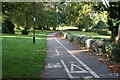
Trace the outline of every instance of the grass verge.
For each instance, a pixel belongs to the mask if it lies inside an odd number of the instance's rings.
[[[28,35],[9,34],[2,34],[2,37],[1,35],[0,39],[2,39],[2,74],[3,78],[40,78],[40,75],[43,69],[45,64],[46,50],[46,34],[50,33],[50,31],[45,32],[37,31],[36,32],[36,42],[34,45],[32,42],[32,33],[31,33]]]
[[[108,39],[112,36],[99,35],[98,33],[90,32],[77,31],[66,31],[72,34],[81,35],[85,35],[93,37],[105,38]]]

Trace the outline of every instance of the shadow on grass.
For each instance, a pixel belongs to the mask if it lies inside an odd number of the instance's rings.
[[[2,33],[4,34],[0,36],[0,38],[3,38],[1,39],[5,38],[18,39],[33,39],[33,35],[28,35],[16,34],[10,34]],[[36,34],[35,39],[43,39],[47,36],[45,34]]]

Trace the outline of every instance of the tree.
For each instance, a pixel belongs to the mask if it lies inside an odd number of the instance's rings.
[[[45,10],[45,17],[46,15],[45,19],[46,23],[45,24],[47,25],[45,25],[48,30],[51,26],[54,30],[56,30],[58,23],[59,25],[59,19],[58,21],[59,16],[57,10],[58,3],[56,2],[48,2],[50,3],[46,3],[45,8],[44,12]],[[49,28],[49,26],[50,26],[50,27]]]
[[[2,31],[3,33],[7,33],[14,34],[15,32],[14,31],[14,27],[15,27],[12,22],[8,20],[4,20],[4,22],[2,24]]]
[[[67,23],[67,8],[66,10],[67,6],[67,3],[66,2],[62,2],[57,5],[57,9],[58,15],[59,25],[66,25]]]
[[[12,11],[14,11],[15,6],[13,6],[13,3],[7,4],[9,3],[3,3],[2,6],[2,17],[3,21],[2,26],[2,32],[5,33],[12,33],[13,35],[14,31],[14,24],[11,22],[9,17],[7,16],[11,16],[8,14]],[[6,5],[7,5],[7,6],[6,7]]]
[[[112,33],[111,38],[111,40],[112,38],[114,42],[116,36],[117,36],[119,32],[118,31],[119,22],[120,18],[120,10],[119,12],[120,8],[120,2],[109,2],[109,6],[106,7],[105,5],[101,3],[97,3],[97,6],[94,6],[94,9],[100,12],[100,11],[104,12],[102,11],[107,11],[108,13],[108,22],[109,28],[108,26],[109,29],[109,31],[110,29]],[[108,3],[107,2],[107,4],[108,4]]]
[[[76,2],[78,3],[74,2],[73,3],[71,2],[67,4],[67,10],[68,16],[67,20],[68,24],[73,25],[74,25],[78,26],[79,30],[81,28],[87,28],[91,26],[92,24],[92,19],[90,17],[90,13],[92,10],[92,8],[91,3],[84,3]]]
[[[59,23],[58,18],[58,13],[57,15],[56,11],[52,10],[46,10],[47,23],[46,21],[48,27],[49,26],[53,27],[53,29],[56,29],[56,27],[58,24]]]
[[[31,26],[32,28],[34,23],[33,22],[33,18],[36,17],[36,25],[38,28],[38,25],[42,25],[42,22],[45,21],[40,19],[43,19],[43,14],[44,16],[43,11],[43,3],[36,3],[36,1],[34,6],[33,3],[29,2],[22,2],[16,3],[18,2],[14,2],[6,3],[8,2],[4,3],[3,1],[3,18],[4,20],[8,19],[18,26],[22,26],[24,28],[23,32],[27,32],[27,29],[31,28]]]
[[[115,37],[115,42],[118,43],[120,39],[120,25],[119,23],[118,33],[116,39]]]

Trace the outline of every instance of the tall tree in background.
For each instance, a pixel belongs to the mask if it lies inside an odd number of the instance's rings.
[[[55,2],[48,2],[50,3],[46,3],[45,8],[44,12],[45,10],[46,19],[46,27],[48,30],[51,26],[55,31],[59,23],[58,16],[59,16],[58,13],[57,8],[59,3]]]
[[[102,3],[97,3],[97,6],[94,7],[95,10],[100,11],[107,11],[108,13],[108,23],[109,27],[108,27],[111,32],[112,32],[111,39],[113,39],[114,42],[116,36],[117,36],[119,32],[118,33],[118,28],[120,21],[120,10],[119,12],[120,8],[120,2],[109,2],[109,6],[105,7],[107,6],[105,5],[101,2]],[[117,41],[118,43],[118,40]]]
[[[79,29],[83,28],[87,28],[91,26],[92,24],[92,19],[90,17],[90,13],[92,10],[92,8],[91,3],[87,3],[75,2],[71,2],[67,4],[68,6],[67,5],[68,17],[68,22],[69,24],[78,26]]]
[[[62,2],[58,4],[57,7],[58,17],[60,27],[61,26],[65,26],[67,23],[67,3],[66,2]]]
[[[24,31],[27,31],[27,29],[33,27],[33,18],[35,15],[36,19],[36,26],[41,25],[43,24],[41,23],[45,21],[40,19],[43,19],[43,14],[44,16],[43,11],[44,11],[43,8],[43,3],[35,3],[35,6],[33,6],[33,3],[29,2],[18,2],[20,3],[14,2],[8,2],[10,3],[6,2],[4,4],[4,1],[2,5],[3,11],[3,20],[6,20],[7,19],[13,22],[13,24],[17,25],[18,27],[22,26],[24,29]]]

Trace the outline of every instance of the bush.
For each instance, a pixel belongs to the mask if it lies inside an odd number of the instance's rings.
[[[23,30],[21,30],[21,33],[25,35],[28,35],[29,31]]]
[[[73,39],[74,35],[70,34],[68,34],[67,39],[71,42],[73,42]]]
[[[85,32],[94,32],[96,30],[94,29],[86,29]]]
[[[92,28],[96,29],[106,29],[108,26],[106,23],[100,20],[95,27]]]
[[[120,44],[113,43],[111,44],[107,44],[105,47],[105,49],[107,53],[109,56],[110,57],[114,59],[119,62],[120,62]]]
[[[3,20],[5,21],[2,23],[2,33],[7,33],[14,34],[15,33],[14,30],[15,26],[14,25],[11,21],[7,20]]]
[[[63,36],[63,32],[61,31],[59,32],[60,36]]]
[[[111,35],[111,31],[108,29],[86,29],[85,32],[95,32],[101,35],[109,35],[110,36]]]
[[[74,34],[73,42],[76,44],[80,43],[78,42],[79,36],[75,35]]]
[[[86,45],[86,40],[90,37],[86,36],[82,36],[78,38],[79,45],[83,46],[84,48]]]
[[[111,31],[110,31],[107,29],[97,29],[96,32],[101,35],[111,35]]]

